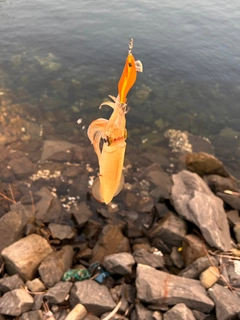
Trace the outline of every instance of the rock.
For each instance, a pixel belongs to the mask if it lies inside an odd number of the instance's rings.
[[[45,162],[47,160],[51,157],[60,152],[68,151],[66,150],[71,150],[78,147],[75,145],[66,141],[54,140],[45,140],[44,142],[42,155],[41,158],[41,162]]]
[[[57,282],[55,285],[48,290],[44,297],[48,301],[52,304],[59,304],[63,302],[67,296],[72,286],[72,283],[70,282]]]
[[[208,289],[214,285],[218,280],[220,276],[220,273],[217,267],[213,266],[208,267],[206,270],[201,273],[200,277],[200,281],[204,288],[207,289]]]
[[[200,152],[198,153],[188,153],[186,156],[186,163],[187,169],[200,175],[201,176],[205,174],[216,174],[220,176],[228,178],[232,178],[230,174],[227,172],[222,163],[216,158],[212,155],[208,154],[204,152]]]
[[[50,223],[48,222],[57,223],[63,222],[68,219],[68,215],[64,210],[58,198],[55,197],[47,187],[42,187],[37,193],[37,195],[41,196],[41,200],[36,203],[35,205],[36,219],[38,223]]]
[[[54,153],[53,155],[48,158],[48,161],[61,162],[71,162],[73,155],[71,151],[69,150],[65,151],[62,151]]]
[[[226,265],[226,269],[230,284],[234,287],[240,287],[240,282],[239,265],[239,261],[228,261],[228,264]]]
[[[156,270],[148,266],[139,264],[137,267],[137,275],[136,280],[137,298],[141,301],[148,304],[160,303],[164,303],[171,306],[177,303],[185,303],[186,306],[191,309],[195,309],[204,312],[209,312],[213,309],[214,305],[211,299],[207,295],[205,290],[202,286],[199,281],[180,277],[166,273],[166,272]]]
[[[232,292],[230,290],[223,287],[217,284],[216,284],[208,290],[208,293],[213,300],[215,304],[216,312],[216,318],[219,320],[236,319],[238,318],[240,314],[239,307],[240,303],[240,299]]]
[[[9,246],[5,248],[2,252],[2,256],[5,263],[6,271],[7,269],[8,274],[12,275],[18,273],[23,280],[32,280],[36,275],[38,267],[40,263],[47,255],[53,251],[51,247],[48,243],[47,240],[36,234],[33,234],[23,238]]]
[[[34,310],[38,310],[42,307],[44,296],[44,294],[38,294],[34,296],[34,302],[31,309]]]
[[[135,305],[136,315],[138,320],[152,319],[152,317],[153,311],[151,311],[144,307],[142,303],[138,302]]]
[[[178,303],[180,304],[177,304],[172,308],[164,314],[164,320],[177,320],[175,319],[182,320],[195,320],[195,318],[191,310],[183,303]]]
[[[0,280],[0,292],[5,293],[12,290],[17,289],[25,285],[23,281],[17,273],[16,275],[5,277],[1,279]]]
[[[81,304],[80,303],[76,305],[69,313],[65,320],[83,320],[87,319],[84,317],[87,315],[87,311],[85,307]]]
[[[187,233],[187,226],[185,221],[172,212],[169,211],[166,215],[155,224],[152,229],[149,230],[149,235],[150,239],[159,238],[170,248],[174,246],[180,247],[182,243],[182,240]]]
[[[21,158],[15,158],[9,161],[8,165],[10,166],[13,172],[17,177],[18,178],[22,178],[30,175],[33,174],[34,170],[34,166],[33,164],[28,158],[24,157],[19,157]]]
[[[108,289],[103,285],[99,284],[93,280],[86,280],[82,282],[76,282],[73,286],[70,293],[70,298],[69,300],[72,307],[75,307],[78,303],[83,304],[87,311],[95,315],[99,316],[106,312],[111,311],[115,308],[115,304]]]
[[[239,212],[236,210],[231,210],[227,212],[227,216],[228,220],[229,221],[231,226],[234,226],[239,223],[240,225],[240,219]]]
[[[40,279],[36,278],[30,281],[29,279],[26,283],[26,285],[28,289],[29,290],[33,292],[42,292],[46,290],[45,286],[44,285]]]
[[[233,231],[234,229],[235,236],[236,238],[238,243],[240,243],[240,223],[239,223],[234,227]]]
[[[183,258],[181,253],[178,249],[177,247],[173,247],[171,252],[170,257],[175,266],[181,269],[182,268],[184,267],[184,263]]]
[[[37,310],[35,311],[31,311],[23,313],[19,319],[20,320],[42,320],[43,318],[43,312],[41,310]]]
[[[219,197],[226,203],[229,205],[234,209],[240,211],[240,199],[238,193],[237,195],[233,194],[229,194],[221,192],[218,192],[217,195]]]
[[[47,287],[51,287],[56,283],[61,280],[61,279],[63,275],[67,270],[67,269],[71,268],[73,260],[73,250],[71,246],[66,246],[61,249],[61,250],[54,252],[53,252],[44,258],[41,263],[38,269],[41,279],[45,285]]]
[[[90,261],[90,263],[97,261],[102,261],[105,256],[115,253],[124,252],[130,252],[130,246],[129,242],[127,238],[123,236],[120,226],[116,225],[106,225],[102,230],[97,242],[93,249],[93,255]]]
[[[82,230],[82,233],[88,241],[89,240],[93,238],[96,238],[99,233],[101,229],[101,223],[97,221],[89,219],[84,226]]]
[[[190,264],[178,274],[178,276],[195,279],[198,279],[201,273],[209,267],[213,265],[218,267],[218,263],[214,257],[210,257],[212,258],[210,259],[206,256],[205,256],[197,259],[193,262]]]
[[[138,264],[145,264],[150,266],[154,268],[163,268],[164,266],[164,260],[162,254],[158,251],[152,253],[147,250],[143,249],[138,249],[133,251],[133,256],[135,260]]]
[[[18,211],[9,211],[9,212],[5,214],[1,219],[0,217],[0,253],[5,248],[21,238],[23,236],[23,232],[27,222],[24,218],[22,213]]]
[[[232,179],[224,177],[217,175],[206,175],[204,176],[203,177],[204,181],[206,182],[209,187],[215,194],[219,192],[224,192],[225,190],[229,190],[237,192],[239,191],[239,189],[236,182]]]
[[[184,237],[182,244],[182,255],[184,262],[186,266],[192,263],[197,259],[206,255],[206,251],[204,249],[203,245],[207,246],[203,243],[202,239],[197,236],[193,234],[188,234],[188,235]]]
[[[103,265],[106,270],[113,274],[119,274],[124,275],[131,274],[132,272],[132,268],[135,263],[135,261],[133,257],[130,253],[124,252],[120,253],[118,253],[109,255],[104,257],[103,261]]]
[[[222,201],[211,192],[209,188],[198,175],[184,170],[172,176],[174,185],[173,185],[171,197],[174,207],[179,214],[199,227],[202,233],[204,238],[209,245],[224,251],[228,251],[231,247],[231,242],[228,224],[225,212],[224,211]],[[203,206],[205,210],[202,210]]]
[[[75,207],[70,210],[70,212],[73,216],[73,220],[74,220],[79,228],[83,227],[86,222],[90,219],[93,214],[94,213],[90,210],[85,201],[82,201]]]
[[[19,316],[23,313],[30,310],[33,304],[33,298],[23,289],[16,289],[14,290],[6,293],[1,297],[0,302],[0,313],[5,315],[14,316]]]
[[[50,223],[48,226],[53,237],[62,240],[67,239],[71,239],[75,236],[75,232],[74,232],[73,228],[67,225],[58,224],[54,223]]]

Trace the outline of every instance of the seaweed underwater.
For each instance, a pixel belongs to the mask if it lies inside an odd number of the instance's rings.
[[[99,164],[99,175],[94,181],[92,187],[92,194],[95,199],[106,204],[110,203],[114,196],[115,196],[122,190],[124,183],[123,166],[126,147],[127,130],[126,129],[126,113],[128,112],[127,105],[127,94],[135,83],[137,76],[137,72],[143,72],[143,67],[140,60],[135,61],[135,59],[132,53],[133,45],[133,39],[131,39],[129,43],[129,49],[124,68],[118,84],[118,93],[117,97],[109,95],[112,101],[106,101],[99,106],[100,110],[103,105],[109,105],[113,110],[113,112],[109,119],[100,118],[93,121],[89,126],[87,133],[97,155]],[[102,147],[100,150],[100,144],[102,141]]]

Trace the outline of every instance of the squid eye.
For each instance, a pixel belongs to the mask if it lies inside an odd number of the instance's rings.
[[[127,65],[130,67],[132,67],[132,64],[130,63]]]
[[[110,145],[110,141],[108,137],[104,137],[103,140],[103,142],[107,144],[109,146]]]

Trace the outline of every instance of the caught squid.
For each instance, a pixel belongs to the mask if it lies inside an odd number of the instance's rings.
[[[127,99],[127,94],[134,84],[137,77],[137,72],[142,72],[143,68],[142,64],[139,60],[135,61],[132,51],[133,45],[133,39],[131,39],[129,45],[129,50],[125,65],[120,79],[118,85],[118,97],[108,96],[113,100],[105,102],[100,105],[100,110],[103,105],[109,105],[113,110],[113,112],[109,119],[100,118],[92,122],[89,127],[87,133],[97,155],[99,164],[99,175],[94,181],[92,187],[92,195],[99,201],[107,204],[111,202],[112,198],[118,194],[121,191],[124,184],[123,167],[126,145],[127,132],[126,127]],[[100,150],[100,143],[102,140],[102,147]]]

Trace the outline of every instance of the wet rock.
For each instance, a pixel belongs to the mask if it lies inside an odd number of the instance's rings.
[[[27,280],[32,280],[36,275],[38,267],[40,263],[48,254],[52,252],[52,249],[46,240],[40,236],[35,234],[32,234],[20,240],[5,248],[2,252],[2,256],[5,263],[6,270],[10,275],[18,273],[22,279],[26,281]]]
[[[186,266],[192,263],[197,259],[206,255],[206,253],[204,249],[202,239],[197,236],[193,234],[188,234],[188,235],[184,237],[182,244],[182,254],[184,262]]]
[[[238,195],[233,194],[229,194],[221,192],[218,192],[217,195],[219,197],[226,203],[232,207],[234,209],[240,211],[240,199]]]
[[[48,158],[48,161],[63,162],[70,162],[72,159],[73,155],[71,151],[69,150],[65,150],[67,151],[63,151],[57,152],[52,155]]]
[[[230,190],[238,192],[239,190],[239,189],[236,182],[232,179],[216,175],[210,174],[212,175],[207,175],[203,176],[204,181],[206,182],[209,187],[215,194],[219,192],[223,192],[226,190]]]
[[[216,284],[208,290],[208,292],[210,296],[213,300],[215,304],[216,312],[216,318],[219,320],[236,319],[238,318],[240,314],[239,307],[240,303],[240,299],[232,292],[230,290],[223,287],[217,284]]]
[[[209,267],[213,265],[216,266],[218,266],[218,264],[217,260],[213,257],[212,256],[210,260],[208,256],[204,256],[197,259],[193,262],[190,264],[178,274],[178,276],[195,279],[198,279],[201,273]]]
[[[32,162],[27,158],[26,157],[22,157],[20,158],[15,158],[9,161],[8,165],[10,166],[13,172],[16,176],[18,178],[22,178],[31,175],[34,171],[34,166]]]
[[[106,312],[111,311],[115,308],[115,304],[108,289],[103,285],[99,284],[93,280],[86,280],[84,281],[75,283],[72,288],[70,294],[70,298],[69,300],[72,307],[75,307],[78,303],[83,304],[87,311],[95,315],[99,316]]]
[[[218,280],[220,276],[220,273],[217,267],[213,266],[208,267],[206,270],[201,273],[200,277],[200,281],[204,288],[207,289],[208,289],[214,285]]]
[[[35,311],[31,311],[23,313],[19,319],[20,320],[42,320],[43,318],[43,312],[41,310],[37,310]]]
[[[94,213],[90,210],[85,201],[82,201],[75,207],[70,210],[71,215],[72,213],[73,219],[76,223],[79,228],[81,228],[90,218],[93,214]]]
[[[87,311],[85,307],[81,304],[77,304],[69,313],[65,320],[86,320]]]
[[[170,257],[175,266],[181,269],[182,268],[184,267],[184,263],[183,258],[181,253],[178,249],[177,247],[173,247],[171,252]]]
[[[210,246],[215,247],[221,250],[226,251],[231,248],[230,234],[227,219],[223,207],[222,201],[211,192],[209,188],[198,175],[184,170],[172,176],[174,185],[173,185],[171,197],[174,207],[179,214],[199,227],[206,241]],[[202,209],[204,206],[204,212]]]
[[[150,266],[154,268],[163,268],[164,266],[164,260],[162,254],[158,251],[152,253],[147,250],[143,249],[138,249],[134,251],[133,254],[135,261],[139,264],[145,264]]]
[[[134,222],[128,221],[126,225],[126,234],[128,238],[139,238],[143,236],[143,232],[133,223]]]
[[[213,156],[204,152],[201,152],[197,153],[188,153],[186,156],[186,163],[187,169],[200,175],[201,176],[205,174],[215,174],[219,175],[223,177],[232,178],[231,176],[226,170],[223,165],[223,163]]]
[[[22,215],[17,212],[13,211],[11,211],[7,213],[1,218],[0,219],[0,252],[6,247],[18,240],[23,236],[23,232],[25,226],[22,219]]]
[[[235,226],[236,224],[240,223],[240,219],[239,212],[236,210],[231,210],[227,212],[227,216],[228,220],[229,221],[231,226]]]
[[[5,277],[2,279],[0,279],[0,292],[5,293],[12,290],[17,289],[23,286],[24,284],[23,280],[22,280],[18,274],[15,275],[6,277]]]
[[[170,248],[174,246],[178,246],[177,247],[181,246],[183,237],[186,235],[187,231],[187,225],[185,221],[172,212],[169,211],[164,217],[157,222],[149,232],[149,237],[152,239],[157,238],[155,237],[159,238]]]
[[[41,158],[41,162],[43,162],[47,160],[51,157],[60,152],[65,152],[68,150],[76,149],[80,149],[82,148],[78,147],[75,145],[66,141],[56,140],[46,140],[45,142],[44,140],[43,150]]]
[[[156,270],[148,266],[139,264],[137,267],[136,288],[137,288],[137,298],[146,303],[164,303],[168,305],[174,305],[177,303],[185,303],[186,306],[191,309],[194,309],[205,312],[209,312],[213,309],[214,305],[211,299],[207,295],[205,290],[202,286],[199,281],[180,277],[166,273],[166,272]]]
[[[50,223],[48,226],[53,237],[62,240],[67,239],[71,239],[75,236],[75,232],[74,232],[73,228],[67,225],[63,225],[54,223]]]
[[[65,272],[72,266],[73,258],[73,250],[71,246],[65,246],[60,250],[52,253],[45,257],[42,261],[38,269],[38,271],[41,277],[41,279],[46,286],[47,287],[51,287],[56,283],[61,280],[62,277],[64,273]]]
[[[130,253],[124,252],[120,253],[112,254],[111,255],[105,256],[103,260],[103,264],[104,268],[112,274],[119,274],[124,275],[131,274],[132,272],[132,268],[135,263],[135,261],[133,257]]]
[[[84,233],[85,238],[89,240],[96,237],[99,233],[101,229],[101,223],[91,219],[87,221],[87,222],[84,226],[82,230],[83,235]]]
[[[64,222],[64,220],[67,220],[68,215],[67,215],[60,202],[51,192],[47,187],[42,187],[37,193],[37,195],[41,196],[41,200],[36,203],[35,205],[36,219],[39,223],[44,223],[55,222],[57,223]]]
[[[2,298],[1,296],[0,303],[0,313],[5,315],[14,316],[20,316],[22,313],[30,310],[33,304],[33,298],[23,289],[15,289],[15,290],[5,293]]]
[[[191,310],[183,303],[178,303],[180,304],[177,304],[172,308],[164,314],[164,320],[177,320],[175,319],[182,320],[195,320],[195,318]]]
[[[68,282],[57,282],[55,285],[48,290],[44,297],[48,301],[52,304],[59,304],[63,302],[67,296],[72,286],[72,283]]]
[[[29,279],[26,283],[26,285],[28,289],[29,290],[33,292],[41,292],[45,291],[46,288],[45,287],[41,280],[37,278],[34,279],[30,281]]]
[[[115,253],[124,252],[131,252],[130,247],[129,240],[125,237],[124,236],[121,230],[121,227],[117,225],[106,225],[102,230],[97,242],[93,249],[93,255],[90,261],[90,263],[97,261],[102,261],[105,256]]]

